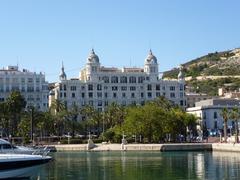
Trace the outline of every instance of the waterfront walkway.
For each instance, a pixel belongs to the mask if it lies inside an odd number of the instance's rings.
[[[211,144],[209,143],[182,143],[180,144],[127,144],[123,146],[120,145],[122,144],[96,144],[94,148],[91,149],[91,151],[119,151],[123,150],[130,151],[196,151],[207,150],[211,150]],[[55,145],[54,148],[58,151],[87,151],[87,144],[74,144],[70,145]]]
[[[89,150],[87,147],[87,144],[83,144],[57,145],[53,145],[50,147],[52,147],[57,151],[123,151],[121,150],[130,151],[221,151],[236,152],[240,152],[240,144],[228,143],[182,143],[176,144],[127,144],[123,146],[120,145],[122,144],[95,144],[95,147]]]

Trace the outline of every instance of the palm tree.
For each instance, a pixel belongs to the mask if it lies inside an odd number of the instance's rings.
[[[50,107],[50,110],[53,111],[54,114],[56,114],[66,109],[65,105],[64,104],[61,100],[56,99],[56,100],[53,101]]]
[[[71,128],[70,128],[71,130],[72,136],[74,139],[75,135],[76,126],[79,114],[79,108],[75,103],[68,112],[68,118]]]
[[[227,124],[228,120],[229,112],[227,108],[223,108],[221,114],[222,117],[224,121],[224,142],[227,142]]]
[[[88,132],[92,130],[93,130],[93,128],[96,124],[98,120],[96,117],[97,117],[97,112],[94,108],[94,107],[90,105],[86,105],[88,106],[83,107],[80,112],[81,112],[81,115],[85,117],[86,120],[84,124],[85,125],[85,129],[86,133],[88,130]]]
[[[124,117],[126,113],[124,107],[123,107],[118,104],[114,102],[110,104],[106,109],[104,113],[104,117],[106,118],[105,125],[106,123],[106,128],[112,128],[116,125],[121,125],[123,123]]]
[[[60,136],[62,134],[63,128],[63,123],[65,116],[66,118],[67,112],[66,107],[62,101],[58,100],[54,100],[50,108],[50,110],[53,114],[55,118],[55,126],[57,127],[58,135]]]
[[[26,102],[24,98],[19,91],[13,91],[9,96],[6,101],[10,117],[9,116],[10,124],[9,122],[10,128],[10,132],[13,136],[18,131],[17,126],[20,121],[21,117],[21,113],[23,112],[26,105]]]
[[[238,120],[240,117],[240,113],[238,108],[236,107],[235,107],[231,110],[230,115],[230,117],[233,121],[234,119],[235,125],[235,143],[238,143]]]
[[[4,102],[0,103],[0,126],[2,129],[6,131],[7,135],[9,134],[9,115],[8,104]]]

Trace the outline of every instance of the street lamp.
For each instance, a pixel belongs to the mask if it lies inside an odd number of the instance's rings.
[[[103,108],[102,122],[102,137],[104,142],[104,133],[105,129],[104,124],[105,112]]]
[[[34,106],[29,106],[28,108],[30,112],[30,129],[31,127],[30,132],[30,138],[32,143],[33,143],[34,137],[33,138],[34,127],[33,125],[34,121]]]
[[[31,106],[31,140],[33,144],[33,133],[34,129],[33,125],[34,117],[34,108],[35,107]]]
[[[105,118],[103,113],[103,123],[102,121],[103,125],[103,128],[102,126],[103,130],[104,131],[102,131],[104,135],[105,128],[104,125],[104,118]]]

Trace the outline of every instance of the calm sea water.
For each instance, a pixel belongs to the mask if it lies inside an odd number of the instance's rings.
[[[155,180],[163,179],[161,180],[176,179],[180,180],[193,179],[207,179],[211,180],[232,179],[240,179],[240,154],[235,153],[205,152],[77,152],[59,152],[53,154],[55,161],[41,168],[38,174],[38,179],[75,180],[136,180]]]

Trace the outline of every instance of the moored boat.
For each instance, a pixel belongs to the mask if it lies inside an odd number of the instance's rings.
[[[12,178],[16,178],[29,177],[33,174],[34,174],[37,169],[38,171],[39,166],[40,166],[47,163],[52,160],[52,157],[48,156],[36,155],[13,154],[0,154],[0,179]]]
[[[47,154],[50,150],[47,146],[45,147],[37,148],[22,146],[17,146],[13,145],[8,141],[4,139],[0,138],[0,151],[1,155],[3,153],[7,153],[24,154],[45,154],[43,153]]]

